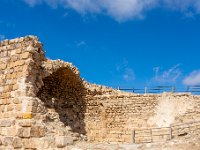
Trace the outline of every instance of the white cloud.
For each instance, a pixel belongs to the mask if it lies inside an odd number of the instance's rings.
[[[128,62],[128,60],[124,58],[122,62],[121,63],[116,65],[116,71],[120,73],[121,77],[122,76],[125,81],[131,81],[135,80],[136,77],[135,76],[134,70],[133,69],[129,67]]]
[[[185,12],[189,11],[191,8],[194,9],[198,14],[200,11],[200,1],[198,0],[162,0],[162,4],[171,9],[178,10]]]
[[[196,85],[200,84],[200,70],[196,70],[192,72],[190,74],[184,78],[183,83],[183,84],[188,85]]]
[[[128,81],[132,81],[135,80],[135,75],[134,71],[130,68],[126,68],[124,73],[123,76],[124,80]]]
[[[124,70],[126,67],[127,69],[128,64],[128,60],[124,58],[122,62],[121,63],[116,65],[116,69],[118,72]]]
[[[86,42],[84,41],[80,41],[79,44],[78,42],[76,46],[79,47],[86,45]]]
[[[160,67],[157,67],[153,68],[154,74],[154,76],[151,82],[159,83],[160,84],[164,84],[169,83],[171,84],[176,83],[176,82],[182,74],[181,70],[179,68],[180,65],[178,64],[174,66],[167,70],[162,71]]]
[[[1,35],[0,33],[0,41],[5,39],[5,35]]]
[[[42,3],[44,1],[42,0],[24,0],[24,2],[26,2],[29,6],[34,7],[34,6]]]
[[[144,13],[149,10],[155,8],[159,7],[163,8],[167,8],[171,10],[176,10],[183,12],[187,14],[200,13],[200,0],[22,0],[25,2],[30,6],[33,7],[40,4],[45,3],[53,8],[57,8],[58,6],[63,7],[67,9],[72,9],[76,11],[81,14],[93,13],[94,14],[102,14],[107,15],[112,17],[116,20],[119,21],[123,21],[135,18],[143,18]],[[191,13],[190,13],[191,11],[195,11]]]

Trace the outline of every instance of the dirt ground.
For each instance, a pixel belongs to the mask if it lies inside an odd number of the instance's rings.
[[[194,138],[190,138],[186,139],[186,138],[176,140],[172,140],[167,142],[154,143],[140,144],[124,144],[106,143],[100,143],[96,144],[92,143],[93,144],[84,142],[78,143],[74,146],[68,147],[67,150],[200,150],[200,137],[196,137]]]

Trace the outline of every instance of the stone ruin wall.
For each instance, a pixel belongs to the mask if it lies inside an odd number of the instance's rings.
[[[92,116],[87,118],[94,121],[88,121],[87,126],[88,132],[87,132],[89,141],[100,142],[108,142],[137,143],[144,143],[148,142],[164,141],[172,139],[172,134],[171,130],[172,128],[174,137],[178,137],[179,133],[184,132],[180,130],[186,125],[184,124],[193,124],[190,126],[194,126],[194,124],[198,124],[200,118],[200,114],[199,110],[200,106],[200,97],[187,94],[181,94],[165,93],[158,95],[151,94],[145,95],[133,94],[127,93],[123,93],[118,92],[118,93],[107,94],[103,95],[97,95],[88,99],[88,103],[93,103],[93,105],[89,106],[88,109],[96,107],[96,113],[94,113],[94,110],[88,113]],[[156,132],[152,140],[152,130]],[[146,136],[144,133],[147,129],[149,130]],[[191,133],[189,130],[187,134],[188,137]],[[171,128],[166,132],[165,128]],[[176,133],[178,128],[181,132]]]
[[[35,36],[27,36],[11,40],[6,40],[0,43],[0,148],[23,149],[39,149],[62,148],[66,147],[80,141],[95,142],[107,142],[130,143],[137,142],[135,143],[152,142],[152,135],[149,135],[145,130],[151,131],[155,128],[161,128],[155,138],[162,139],[166,132],[165,127],[169,128],[177,133],[182,132],[180,124],[178,128],[170,128],[181,123],[198,122],[200,119],[200,97],[187,94],[178,94],[166,93],[157,95],[151,94],[143,95],[127,93],[115,90],[107,87],[91,84],[80,78],[79,71],[71,64],[59,60],[55,61],[49,60],[45,58],[42,45]],[[191,131],[186,133],[190,135]]]

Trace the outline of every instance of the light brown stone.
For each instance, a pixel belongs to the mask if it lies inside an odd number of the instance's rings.
[[[32,128],[31,126],[30,135],[32,137],[41,137],[45,136],[45,128],[41,126],[33,126]]]
[[[19,122],[19,125],[23,127],[30,127],[36,123],[36,121],[32,119],[25,119],[27,120],[23,120]]]
[[[12,137],[16,136],[17,133],[15,132],[17,132],[16,127],[10,127],[5,130],[7,130],[6,135],[8,136],[12,136]]]
[[[152,129],[152,134],[153,136],[156,135],[154,136],[159,135],[157,136],[162,135],[171,135],[171,128],[159,128],[157,129]]]
[[[26,127],[27,128],[19,128],[17,134],[19,137],[24,138],[29,138],[30,136],[30,128]]]
[[[56,139],[56,144],[57,148],[63,148],[70,144],[70,145],[73,144],[73,139],[70,137],[61,136],[57,136]]]
[[[17,48],[19,49],[16,49],[16,54],[20,54],[22,52],[21,48]]]
[[[25,53],[21,54],[21,58],[24,59],[25,59],[29,58],[31,54],[28,52],[23,52]]]
[[[155,136],[152,136],[152,142],[163,142],[167,141],[171,139],[171,136],[169,135],[159,135]]]
[[[8,106],[7,104],[7,111],[12,111],[14,109],[14,105],[13,104],[9,104]]]
[[[13,141],[14,138],[12,137],[4,137],[2,143],[3,145],[7,146],[12,145]]]
[[[150,137],[138,137],[137,138],[136,137],[134,141],[136,144],[143,143],[151,143],[152,142],[152,138]]]
[[[5,64],[0,64],[0,69],[4,70],[5,68],[6,70],[7,65]]]
[[[16,61],[14,64],[14,66],[21,66],[25,64],[26,63],[22,60],[18,60],[20,61]]]
[[[36,149],[37,148],[36,144],[37,145],[34,141],[35,140],[29,139],[23,139],[23,143],[22,141],[23,145],[23,147],[26,149]],[[39,146],[38,145],[38,147],[39,147]]]
[[[17,111],[21,111],[22,109],[22,104],[17,104],[15,107],[16,112]]]
[[[17,149],[22,147],[22,140],[19,138],[14,138],[12,145],[13,145],[13,148]]]
[[[15,121],[13,120],[6,119],[2,119],[1,121],[0,119],[0,127],[9,127],[13,125],[14,125]]]

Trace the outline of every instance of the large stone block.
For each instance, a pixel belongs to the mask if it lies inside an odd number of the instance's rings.
[[[32,128],[31,126],[30,135],[32,137],[41,137],[45,136],[45,128],[41,126],[33,126]]]
[[[22,139],[18,138],[14,138],[12,145],[15,149],[17,149],[22,147]]]
[[[151,143],[152,142],[152,138],[150,137],[135,137],[134,143],[135,142],[136,144],[145,143]]]
[[[19,128],[17,134],[19,137],[24,138],[29,138],[30,136],[30,128],[26,127],[27,128],[23,127],[25,128]]]
[[[29,127],[33,126],[36,122],[35,120],[31,119],[25,119],[27,120],[23,120],[19,122],[19,126],[25,127]]]
[[[12,137],[4,137],[2,143],[3,145],[7,146],[12,145],[14,138]]]
[[[6,133],[7,136],[16,136],[16,133],[17,131],[15,126],[13,127],[6,128],[7,132]]]
[[[152,136],[152,142],[163,142],[167,141],[171,139],[171,136],[169,135],[159,135],[155,136]]]
[[[22,60],[19,60],[15,62],[14,65],[15,66],[21,66],[25,64],[26,63]]]
[[[7,66],[6,64],[0,64],[0,68],[1,70],[5,70]]]
[[[72,145],[73,143],[73,138],[72,137],[58,136],[56,138],[56,144],[57,148],[63,148],[67,146],[68,145]]]
[[[8,106],[7,104],[7,111],[12,111],[14,109],[14,105],[13,104],[9,104]]]
[[[32,139],[23,139],[22,144],[23,142],[23,148],[28,149],[36,150],[38,146],[39,147],[38,145],[37,147],[37,143],[34,143],[36,142]]]
[[[152,130],[148,129],[141,130],[143,129],[139,130],[135,130],[135,136],[138,137],[146,137],[151,136],[151,131]]]
[[[44,149],[50,149],[55,147],[55,138],[50,136],[51,137],[46,136],[48,137],[45,137],[41,139],[38,138],[38,141],[39,139],[41,143],[41,147]]]
[[[31,53],[27,52],[23,52],[25,53],[21,54],[21,59],[26,59],[30,57]]]
[[[155,128],[157,129],[152,129],[152,135],[156,135],[154,136],[159,135],[171,135],[171,128]]]
[[[13,125],[14,125],[15,121],[14,120],[4,119],[2,120],[0,120],[0,127],[9,127]]]

